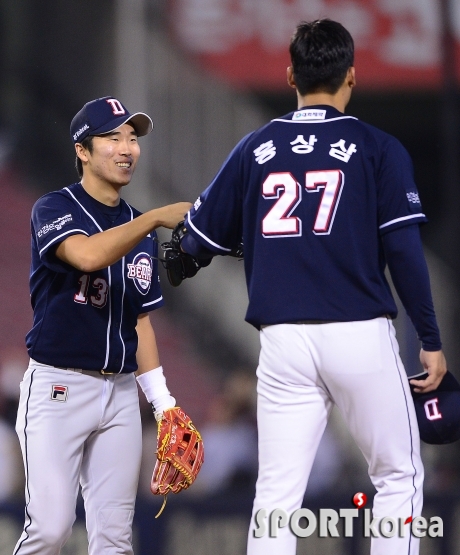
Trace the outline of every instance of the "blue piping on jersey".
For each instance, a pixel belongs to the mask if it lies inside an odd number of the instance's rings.
[[[301,124],[308,123],[312,124],[322,123],[326,123],[339,120],[346,119],[351,119],[358,120],[358,118],[351,116],[343,116],[341,117],[333,118],[322,120],[294,120],[276,119],[270,120],[273,122],[281,122],[288,123]]]
[[[212,241],[196,228],[191,221],[190,216],[190,212],[188,212],[187,215],[187,219],[190,225],[193,230],[210,244],[219,249],[227,252],[231,252],[231,249],[223,247]]]
[[[62,238],[62,237],[71,233],[78,232],[87,236],[89,236],[89,235],[86,231],[79,229],[71,229],[73,230],[69,230],[62,234],[56,237],[44,246],[39,252],[40,256],[42,252],[55,242]]]
[[[388,226],[398,222],[404,221],[415,218],[422,217],[426,217],[424,213],[419,213],[417,214],[411,215],[398,218],[397,218],[386,223],[381,225],[378,229],[382,229]]]
[[[148,303],[143,304],[142,307],[146,307],[157,303],[163,300],[163,296],[160,296],[159,298],[155,300]]]

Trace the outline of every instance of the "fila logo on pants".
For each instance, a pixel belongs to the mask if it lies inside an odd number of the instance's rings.
[[[57,385],[52,385],[51,398],[52,401],[56,401],[63,402],[67,401],[68,393],[68,388],[67,386]]]

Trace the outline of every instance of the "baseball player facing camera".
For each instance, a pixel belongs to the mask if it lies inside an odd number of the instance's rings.
[[[136,378],[154,408],[158,420],[163,422],[172,411],[177,419],[187,417],[176,405],[166,385],[148,312],[164,305],[157,272],[155,231],[160,225],[171,229],[182,219],[191,205],[185,201],[141,213],[120,198],[120,190],[129,184],[140,155],[138,138],[151,132],[153,125],[149,116],[143,113],[130,114],[118,99],[105,97],[87,103],[72,120],[70,131],[75,147],[79,182],[41,197],[32,209],[32,259],[30,283],[34,320],[26,339],[30,362],[22,382],[16,429],[19,437],[25,466],[26,488],[25,527],[14,551],[15,555],[57,555],[71,533],[79,487],[84,498],[90,555],[132,554],[132,524],[141,456],[141,425]]]
[[[279,530],[277,537],[256,537],[255,515],[263,508],[268,516],[274,509],[283,509],[289,515],[301,507],[313,461],[333,404],[337,405],[351,433],[367,461],[369,475],[376,490],[372,517],[404,518],[421,516],[423,474],[417,421],[408,381],[401,359],[392,321],[398,312],[383,270],[387,264],[397,291],[417,331],[421,344],[420,361],[427,378],[410,380],[416,392],[429,392],[437,388],[446,371],[418,225],[426,221],[414,181],[411,159],[402,145],[393,137],[345,113],[355,82],[353,38],[340,23],[325,19],[299,25],[290,43],[291,66],[287,70],[288,85],[297,91],[298,109],[249,134],[235,147],[208,188],[199,197],[185,219],[181,249],[195,258],[231,253],[243,238],[245,268],[249,299],[246,320],[260,330],[261,349],[258,370],[259,473],[248,541],[248,555],[295,555],[297,540],[287,525]],[[418,555],[420,541],[409,533],[403,537],[394,536],[371,539],[371,555]]]

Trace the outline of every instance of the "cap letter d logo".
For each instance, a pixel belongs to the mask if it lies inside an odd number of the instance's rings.
[[[114,115],[123,115],[126,113],[125,110],[121,104],[117,99],[108,99],[105,101],[111,105],[112,109]]]
[[[425,402],[424,407],[427,419],[431,421],[434,420],[443,418],[442,417],[442,415],[439,411],[438,404],[438,398],[435,398]]]

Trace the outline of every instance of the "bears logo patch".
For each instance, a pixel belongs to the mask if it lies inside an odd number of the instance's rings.
[[[141,294],[145,295],[149,292],[151,284],[153,269],[152,261],[150,257],[147,253],[143,252],[137,254],[133,260],[133,262],[127,264],[128,272],[128,278],[133,279],[135,286]]]

